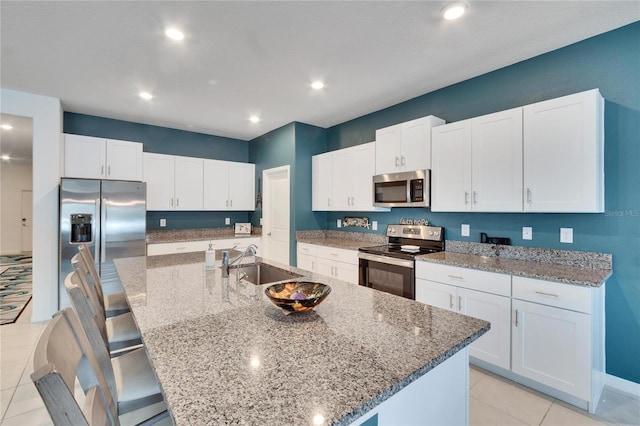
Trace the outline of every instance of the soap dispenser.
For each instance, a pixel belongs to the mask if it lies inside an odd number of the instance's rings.
[[[212,243],[210,242],[207,250],[205,254],[205,268],[206,270],[210,270],[214,269],[215,259],[215,252],[212,247]]]

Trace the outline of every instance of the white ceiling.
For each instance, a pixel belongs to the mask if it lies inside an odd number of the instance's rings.
[[[248,140],[293,121],[328,127],[607,31],[640,20],[640,1],[470,1],[469,13],[457,22],[444,22],[439,14],[446,1],[261,1],[257,2],[187,1],[0,1],[1,87],[60,98],[64,110]],[[163,36],[167,26],[179,27],[187,36],[179,43]],[[324,80],[328,86],[319,93],[308,86],[314,78]],[[151,101],[143,101],[136,96],[143,89],[156,95]],[[252,113],[262,116],[262,122],[254,125],[247,120]]]

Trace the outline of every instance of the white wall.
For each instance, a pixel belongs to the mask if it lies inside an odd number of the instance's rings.
[[[32,166],[30,162],[3,161],[0,166],[0,254],[19,254],[22,250],[22,190],[32,190]]]
[[[59,250],[58,233],[58,206],[61,157],[62,117],[63,113],[59,99],[0,88],[0,112],[33,118],[33,236],[33,308],[32,321],[48,320],[58,310],[58,254]]]

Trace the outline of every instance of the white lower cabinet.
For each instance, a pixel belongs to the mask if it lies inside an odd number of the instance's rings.
[[[188,241],[172,243],[156,243],[147,245],[147,255],[149,256],[206,251],[211,243],[213,250],[219,250],[230,249],[236,247],[237,251],[245,248],[251,244],[255,244],[258,248],[257,255],[260,255],[261,237],[252,237],[250,238],[242,238],[220,239],[206,240]]]
[[[337,279],[353,283],[358,285],[358,252],[354,250],[349,250],[298,242],[297,245],[297,267],[306,270]]]
[[[592,412],[596,409],[604,384],[605,363],[604,344],[604,284],[599,287],[585,287],[425,262],[416,262],[416,300],[444,309],[458,312],[491,322],[491,329],[468,348],[471,362]]]
[[[511,336],[510,323],[511,299],[511,277],[507,275],[427,263],[423,262],[416,262],[416,300],[420,302],[485,320],[491,322],[491,330],[469,346],[469,355],[473,357],[505,369],[510,369]],[[488,291],[478,291],[478,287]]]

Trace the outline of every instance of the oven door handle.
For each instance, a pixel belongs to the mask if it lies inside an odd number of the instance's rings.
[[[359,259],[361,259],[386,264],[394,265],[414,269],[414,261],[412,260],[399,259],[391,257],[360,252],[359,255]]]

